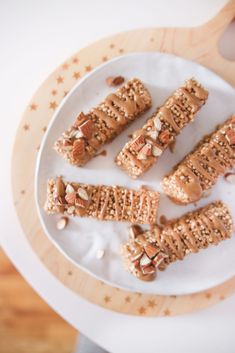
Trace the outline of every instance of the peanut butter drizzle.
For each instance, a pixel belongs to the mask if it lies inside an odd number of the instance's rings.
[[[105,212],[108,204],[110,192],[110,191],[109,189],[105,196],[105,200],[102,208],[100,214],[100,219],[103,220],[105,215]]]
[[[151,219],[151,211],[150,213],[151,209],[151,201],[149,195],[146,196],[147,200],[147,219],[149,223]]]
[[[195,96],[201,100],[205,100],[208,96],[208,92],[201,87],[194,84],[188,84],[189,89],[190,88],[193,88],[195,92]]]
[[[144,103],[141,98],[137,95],[134,96],[134,100],[131,100],[127,95],[125,96],[126,100],[124,100],[119,97],[115,94],[111,94],[106,98],[105,102],[106,104],[110,109],[118,118],[120,124],[125,124],[129,117],[134,115],[138,109],[138,105],[143,108],[144,107]],[[127,118],[121,114],[121,113],[117,108],[117,107],[122,110],[126,113],[128,117]]]
[[[189,93],[185,88],[182,87],[177,90],[180,92],[185,96],[186,96],[190,106],[195,106],[193,107],[197,110],[198,108],[201,104],[201,100],[197,97],[196,96]]]
[[[131,221],[133,221],[134,217],[133,211],[134,201],[134,195],[133,190],[130,190],[130,194],[131,204],[130,208],[131,216]]]
[[[178,258],[182,260],[185,256],[184,251],[185,245],[189,249],[194,252],[198,252],[199,248],[195,240],[191,230],[189,230],[186,220],[182,218],[179,222],[178,226],[182,226],[186,232],[179,233],[173,229],[173,226],[166,226],[164,234],[164,240],[168,245],[170,249]],[[218,243],[219,240],[214,233],[215,229],[219,230],[223,238],[228,238],[228,233],[222,221],[212,213],[210,214],[200,213],[198,217],[197,221],[204,225],[209,231],[214,243]],[[191,240],[189,241],[185,238],[185,234]],[[200,231],[198,226],[196,222],[196,224],[197,229],[199,233]],[[173,238],[176,241],[177,247],[174,243]]]
[[[116,219],[118,222],[119,218],[119,206],[117,194],[117,187],[114,187],[113,189],[114,193],[115,203]]]
[[[98,109],[95,108],[94,111],[93,111],[96,116],[101,120],[105,122],[108,127],[114,130],[118,129],[119,128],[119,124],[118,123],[115,119],[110,117],[102,111]]]
[[[180,166],[181,174],[184,174],[188,176],[190,180],[189,182],[185,182],[185,181],[180,179],[180,176],[176,175],[176,182],[180,188],[184,191],[185,194],[187,194],[189,199],[191,200],[195,200],[195,201],[201,198],[202,192],[203,191],[200,183],[198,178],[191,170],[188,166],[184,165]]]
[[[143,166],[140,160],[130,152],[126,149],[125,148],[125,153],[129,158],[129,159],[133,160],[135,164],[138,168],[142,169]]]
[[[175,122],[173,116],[173,115],[170,109],[163,106],[164,107],[160,107],[158,112],[161,114],[163,119],[168,122],[175,131],[177,133],[181,132],[180,131],[180,128],[178,126]]]

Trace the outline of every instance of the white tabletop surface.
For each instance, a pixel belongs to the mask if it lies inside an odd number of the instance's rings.
[[[162,1],[146,0],[125,0],[73,1],[57,0],[45,1],[10,0],[0,2],[0,38],[1,102],[0,107],[2,127],[0,131],[0,162],[1,168],[0,179],[3,190],[0,197],[1,245],[23,276],[54,310],[80,331],[111,352],[120,353],[169,353],[220,352],[233,353],[235,349],[235,295],[211,308],[193,314],[170,318],[143,318],[114,313],[95,306],[83,300],[61,284],[42,264],[30,247],[19,225],[12,202],[10,182],[10,157],[16,129],[25,106],[33,93],[50,72],[74,52],[97,39],[110,34],[133,28],[151,26],[182,26],[199,25],[214,15],[226,2],[225,0],[166,0]]]

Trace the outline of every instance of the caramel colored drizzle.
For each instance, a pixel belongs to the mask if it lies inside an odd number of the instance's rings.
[[[105,215],[105,211],[106,211],[109,199],[110,191],[111,190],[108,190],[105,196],[105,200],[102,208],[100,214],[100,219],[103,220]]]
[[[191,230],[189,229],[189,225],[187,225],[185,218],[181,218],[177,224],[177,226],[183,227],[184,231],[182,232],[178,231],[174,225],[167,226],[164,230],[164,234],[162,238],[169,247],[170,251],[172,251],[178,259],[182,260],[185,255],[184,251],[185,247],[189,249],[193,252],[198,252],[200,248],[196,242]],[[216,228],[220,233],[222,238],[225,239],[229,236],[228,232],[223,223],[214,213],[206,211],[208,213],[202,213],[198,215],[197,221],[195,220],[195,229],[192,231],[197,231],[200,235],[200,230],[198,223],[206,227],[209,232],[211,237],[214,244],[217,244],[220,240],[215,233]],[[186,235],[189,239],[189,242],[186,238]]]
[[[119,206],[117,194],[117,189],[118,188],[114,187],[114,194],[115,204],[116,218],[117,222],[119,219]]]
[[[174,120],[173,115],[170,109],[163,106],[159,108],[159,112],[162,116],[163,119],[168,122],[170,126],[174,129],[176,133],[179,133],[180,131],[180,129]]]

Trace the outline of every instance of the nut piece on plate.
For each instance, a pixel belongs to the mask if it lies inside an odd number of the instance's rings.
[[[107,78],[106,81],[107,85],[113,87],[117,86],[123,83],[124,83],[125,80],[124,77],[120,76],[113,77],[111,76]]]
[[[230,183],[235,185],[235,173],[231,172],[229,172],[225,174],[224,177],[226,181]]]
[[[220,201],[210,203],[204,207],[193,212],[190,212],[177,219],[168,222],[161,228],[156,225],[149,230],[138,233],[134,237],[130,231],[129,239],[122,247],[122,256],[124,264],[128,271],[141,280],[152,280],[156,277],[156,273],[158,269],[162,271],[170,264],[178,260],[183,260],[188,254],[197,252],[212,245],[216,245],[220,242],[231,237],[233,230],[233,220],[227,206]],[[197,238],[201,239],[200,243]]]
[[[62,230],[65,229],[66,225],[67,227],[68,222],[68,218],[66,217],[61,217],[57,222],[56,226],[58,230]]]
[[[103,258],[105,253],[105,250],[103,249],[99,249],[96,254],[96,258],[99,260]]]
[[[56,178],[48,181],[47,190],[47,198],[45,206],[45,211],[49,214],[60,213],[66,215],[97,218],[98,220],[123,221],[140,224],[154,224],[156,221],[157,212],[159,200],[159,193],[153,190],[145,189],[141,188],[137,190],[128,189],[120,186],[96,185],[85,184],[74,182],[69,182]],[[62,196],[58,196],[58,191]],[[137,230],[133,228],[133,232]]]

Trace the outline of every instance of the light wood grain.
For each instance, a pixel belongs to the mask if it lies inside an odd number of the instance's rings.
[[[54,109],[61,101],[65,93],[71,89],[79,77],[105,61],[125,53],[145,51],[158,51],[172,53],[197,62],[211,69],[233,85],[235,85],[235,62],[225,60],[218,52],[217,43],[224,30],[235,16],[235,0],[229,2],[216,17],[204,25],[199,27],[186,29],[166,28],[139,29],[132,31],[118,34],[101,40],[81,50],[70,58],[46,80],[35,94],[26,109],[21,121],[15,141],[14,151],[12,161],[12,182],[16,209],[25,234],[34,250],[45,265],[61,282],[87,300],[111,310],[136,315],[157,316],[166,315],[176,315],[200,309],[216,303],[235,291],[235,278],[209,291],[191,295],[174,297],[139,294],[117,289],[108,285],[104,284],[85,273],[72,264],[52,245],[43,232],[38,219],[34,202],[34,173],[37,150],[43,135],[43,129],[51,119]]]
[[[0,251],[0,353],[56,353],[70,353],[74,351],[76,340],[79,333],[74,329],[61,318],[44,302],[39,297],[18,273],[2,251]]]

